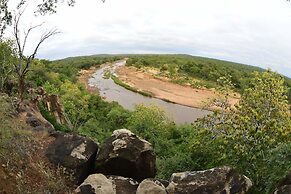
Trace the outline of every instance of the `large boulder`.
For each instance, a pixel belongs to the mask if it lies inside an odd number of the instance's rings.
[[[113,188],[116,194],[136,194],[136,191],[138,187],[139,183],[131,178],[127,178],[119,176],[115,176],[111,175],[112,176],[107,176],[107,177],[111,182],[113,186]]]
[[[75,191],[75,193],[80,194],[136,194],[136,191],[139,184],[138,182],[130,178],[127,178],[119,176],[108,176],[106,177],[102,174],[91,174]]]
[[[161,183],[157,180],[149,179],[144,179],[140,184],[137,190],[136,194],[167,194],[166,190],[163,184]]]
[[[98,144],[92,140],[88,138],[73,134],[66,134],[58,132],[51,135],[55,137],[55,139],[47,148],[45,153],[49,160],[56,165],[64,166],[68,172],[73,174],[74,181],[78,184],[84,181],[84,180],[88,175],[93,173],[94,169],[94,164],[96,156],[98,149]]]
[[[148,178],[153,178],[156,173],[156,167],[155,162],[156,158],[152,147],[150,143],[140,138],[128,130],[126,129],[122,129],[118,130],[115,130],[111,136],[106,142],[100,151],[96,160],[96,167],[95,172],[102,173],[108,175],[115,175],[132,178],[138,181]]]
[[[214,194],[219,193],[238,194],[242,194],[247,192],[252,185],[250,179],[243,175],[236,173],[232,168],[228,167],[223,167],[221,168],[214,168],[209,170],[177,173],[172,174],[169,185],[166,189],[169,194]]]
[[[279,181],[279,182],[274,193],[275,194],[290,194],[291,192],[291,172],[290,170],[289,174]]]
[[[75,191],[76,194],[116,194],[113,188],[112,182],[103,175],[101,174],[93,174],[87,177],[87,178]]]

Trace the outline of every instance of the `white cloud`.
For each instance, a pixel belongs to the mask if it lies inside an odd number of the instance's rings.
[[[74,9],[63,5],[58,9],[58,13],[44,18],[28,16],[24,19],[27,23],[47,20],[47,28],[56,26],[62,33],[44,44],[37,56],[52,59],[76,55],[104,53],[183,53],[229,60],[264,67],[270,67],[275,70],[291,77],[291,4],[283,0],[182,0],[178,1],[160,0],[107,0],[105,4],[97,0],[88,0],[84,1],[78,0]],[[35,41],[37,34],[31,38],[31,42]]]

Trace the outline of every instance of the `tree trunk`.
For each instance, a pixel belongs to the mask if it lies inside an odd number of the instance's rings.
[[[23,100],[25,89],[25,81],[24,76],[19,76],[18,85],[18,93],[20,101],[22,102]]]

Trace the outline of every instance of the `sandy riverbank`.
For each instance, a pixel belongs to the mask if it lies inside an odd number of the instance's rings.
[[[78,82],[84,85],[87,90],[91,93],[98,93],[98,89],[95,87],[89,85],[89,80],[92,75],[96,72],[97,68],[95,67],[91,67],[90,69],[86,70],[81,70],[79,73],[78,78]]]
[[[155,77],[153,72],[145,72],[132,67],[123,66],[118,68],[116,72],[120,80],[131,87],[144,92],[152,94],[156,98],[162,99],[168,101],[178,104],[196,108],[203,108],[207,100],[213,98],[218,97],[214,90],[207,89],[195,89],[189,86],[184,86],[170,82],[169,78],[158,77],[160,78]],[[96,87],[90,86],[88,82],[92,75],[97,71],[97,67],[92,67],[87,70],[80,70],[78,78],[78,82],[84,85],[87,90],[91,93],[97,93],[99,92]],[[240,100],[237,98],[229,98],[232,105],[236,104]]]
[[[125,83],[133,87],[143,91],[151,93],[155,97],[161,99],[165,99],[175,103],[188,106],[197,108],[201,108],[204,106],[204,102],[211,98],[217,97],[217,95],[214,91],[206,89],[195,89],[188,86],[184,86],[170,82],[169,80],[154,77],[151,73],[141,71],[133,67],[122,66],[117,71],[118,78]],[[240,100],[235,98],[230,98],[232,106]]]

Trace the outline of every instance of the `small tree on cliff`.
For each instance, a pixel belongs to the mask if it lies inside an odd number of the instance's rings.
[[[16,47],[16,54],[18,59],[16,63],[14,65],[15,69],[18,79],[18,94],[21,101],[23,100],[23,96],[26,90],[25,86],[25,82],[26,76],[30,69],[30,66],[34,59],[40,47],[40,45],[50,37],[58,33],[60,33],[55,29],[54,29],[44,32],[41,36],[39,41],[38,41],[31,54],[27,56],[25,56],[24,52],[25,52],[27,41],[30,34],[33,30],[41,26],[42,24],[37,25],[33,26],[30,26],[27,31],[21,31],[19,26],[21,18],[24,12],[22,11],[15,15],[14,20],[14,29],[13,34],[15,39]],[[24,36],[22,40],[21,36],[22,32]]]

